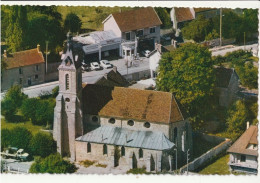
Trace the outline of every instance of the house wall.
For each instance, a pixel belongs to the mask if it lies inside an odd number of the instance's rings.
[[[133,167],[133,156],[135,156],[137,162],[136,164],[137,168],[145,168],[147,172],[151,171],[151,158],[153,161],[155,166],[153,171],[161,171],[162,167],[169,167],[171,166],[169,162],[169,156],[167,152],[158,151],[154,150],[147,149],[143,149],[143,156],[141,159],[139,156],[139,148],[125,147],[125,154],[123,157],[121,154],[121,150],[122,146],[117,146],[120,157],[118,163],[120,164],[117,166],[128,169],[132,169]],[[104,144],[89,143],[91,144],[91,152],[87,153],[87,142],[77,141],[75,141],[76,151],[76,161],[82,161],[86,160],[97,161],[98,163],[105,164],[109,166],[114,167],[115,150],[116,146],[112,145],[107,145],[107,154],[103,154],[103,150]]]
[[[229,165],[231,170],[235,171],[239,171],[249,173],[257,173],[257,169],[258,165],[257,158],[256,156],[246,155],[245,154],[246,159],[245,162],[241,162],[241,154],[231,153],[230,154],[230,158]]]
[[[121,31],[118,26],[113,16],[112,16],[105,21],[103,25],[104,25],[104,31],[112,30],[115,34],[116,36],[120,37],[122,36]]]
[[[155,53],[149,57],[149,63],[151,75],[152,78],[156,77],[154,74],[155,71],[156,73],[159,66],[159,62],[161,58],[161,55],[157,50],[156,53]]]
[[[44,82],[45,78],[45,64],[43,63],[39,64],[35,64],[33,65],[20,67],[22,68],[22,74],[19,74],[19,68],[17,68],[7,69],[3,71],[2,76],[1,90],[7,90],[12,86],[16,84],[20,85],[23,87],[28,87],[28,78],[31,78],[31,85],[34,85],[39,84]],[[40,66],[38,72],[36,69],[36,65]],[[22,80],[22,84],[20,84],[20,77]],[[35,75],[38,75],[38,79],[35,78]]]

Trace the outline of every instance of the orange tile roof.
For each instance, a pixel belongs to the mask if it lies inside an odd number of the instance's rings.
[[[195,19],[194,18],[190,10],[190,8],[174,8],[175,12],[175,14],[177,22],[182,22],[187,21]]]
[[[194,8],[195,13],[203,12],[203,11],[216,10],[216,8]]]
[[[258,154],[257,150],[249,149],[247,149],[248,145],[251,144],[258,144],[257,138],[258,132],[258,127],[253,125],[251,125],[239,138],[228,150],[228,152],[232,153],[236,153],[250,155],[258,156]]]
[[[153,122],[168,123],[180,121],[184,120],[184,117],[174,97],[171,93],[165,92],[156,91],[148,90],[140,90],[136,89],[119,87],[115,87],[112,93],[112,98],[100,111],[98,115],[108,117],[115,117],[125,119],[131,119],[136,120]]]
[[[9,69],[21,67],[26,66],[43,63],[45,62],[44,59],[42,52],[38,52],[37,48],[29,50],[27,50],[13,53],[9,54],[8,55],[7,57],[3,57],[3,58],[7,65],[7,69]]]
[[[95,84],[98,85],[108,86],[111,87],[118,86],[125,87],[129,85],[129,84],[125,78],[117,71],[111,70],[108,74],[107,72],[107,76],[105,79],[105,76],[104,76],[98,80]]]
[[[136,30],[150,27],[157,26],[161,25],[162,23],[154,9],[155,8],[149,7],[145,8],[142,8],[134,10],[127,11],[119,13],[113,13],[112,15],[117,23],[121,31],[124,32]]]

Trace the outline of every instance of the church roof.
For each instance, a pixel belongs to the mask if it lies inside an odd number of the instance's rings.
[[[234,68],[217,67],[216,69],[215,67],[216,77],[216,86],[218,87],[227,88],[229,86],[230,80],[232,76],[232,74],[235,74],[237,77],[238,79],[238,76],[235,71]]]
[[[107,117],[115,117],[125,119],[129,119],[145,121],[167,123],[176,122],[184,120],[184,116],[177,103],[174,97],[171,93],[158,91],[146,90],[142,90],[130,88],[115,87],[111,94],[112,99],[100,110],[99,115]]]
[[[174,145],[162,132],[142,131],[132,130],[125,128],[116,127],[108,126],[102,126],[84,135],[77,138],[76,137],[76,141],[82,141],[86,142],[104,144],[108,144],[122,146],[140,148],[147,149],[160,150],[164,150],[171,149]]]

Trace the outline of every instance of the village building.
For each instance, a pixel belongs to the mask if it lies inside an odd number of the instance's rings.
[[[123,41],[134,41],[138,36],[138,47],[143,49],[152,50],[154,49],[154,44],[160,42],[160,26],[162,23],[160,19],[154,9],[155,8],[149,7],[145,7],[147,8],[141,8],[117,13],[113,13],[108,16],[102,23],[104,24],[104,31],[107,31],[112,30],[115,34],[116,36],[121,37]]]
[[[237,98],[237,93],[239,90],[239,78],[234,68],[217,67],[215,68],[216,78],[216,91],[219,98],[219,105],[225,107],[227,107],[234,102]]]
[[[37,45],[37,48],[18,52],[12,53],[10,54],[5,50],[3,55],[2,58],[4,62],[5,62],[7,66],[3,71],[1,77],[1,89],[2,91],[7,90],[12,86],[17,84],[23,87],[27,87],[33,85],[39,84],[44,82],[45,78],[45,63],[43,55],[41,51],[40,50],[40,45]]]
[[[82,78],[80,67],[81,61],[76,53],[73,52],[73,46],[70,35],[68,35],[67,48],[62,57],[62,62],[59,68],[59,94],[56,99],[53,134],[54,138],[57,142],[58,151],[63,156],[68,156],[73,161],[94,160],[112,167],[119,166],[127,167],[128,169],[145,167],[147,171],[155,171],[159,172],[163,170],[172,171],[178,161],[178,168],[186,162],[186,153],[188,149],[192,152],[192,136],[191,127],[185,112],[177,101],[172,93],[147,90],[141,90],[102,84],[82,84]],[[112,70],[110,74],[118,71]],[[176,153],[178,154],[176,162]]]
[[[229,166],[232,171],[236,171],[243,172],[251,174],[257,174],[258,164],[258,139],[257,141],[258,133],[258,127],[254,125],[249,126],[249,121],[247,124],[247,129],[235,143],[229,148],[227,152],[230,154]]]

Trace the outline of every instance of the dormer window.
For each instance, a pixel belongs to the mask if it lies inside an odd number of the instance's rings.
[[[65,75],[66,85],[66,90],[69,90],[69,74],[67,74]]]

